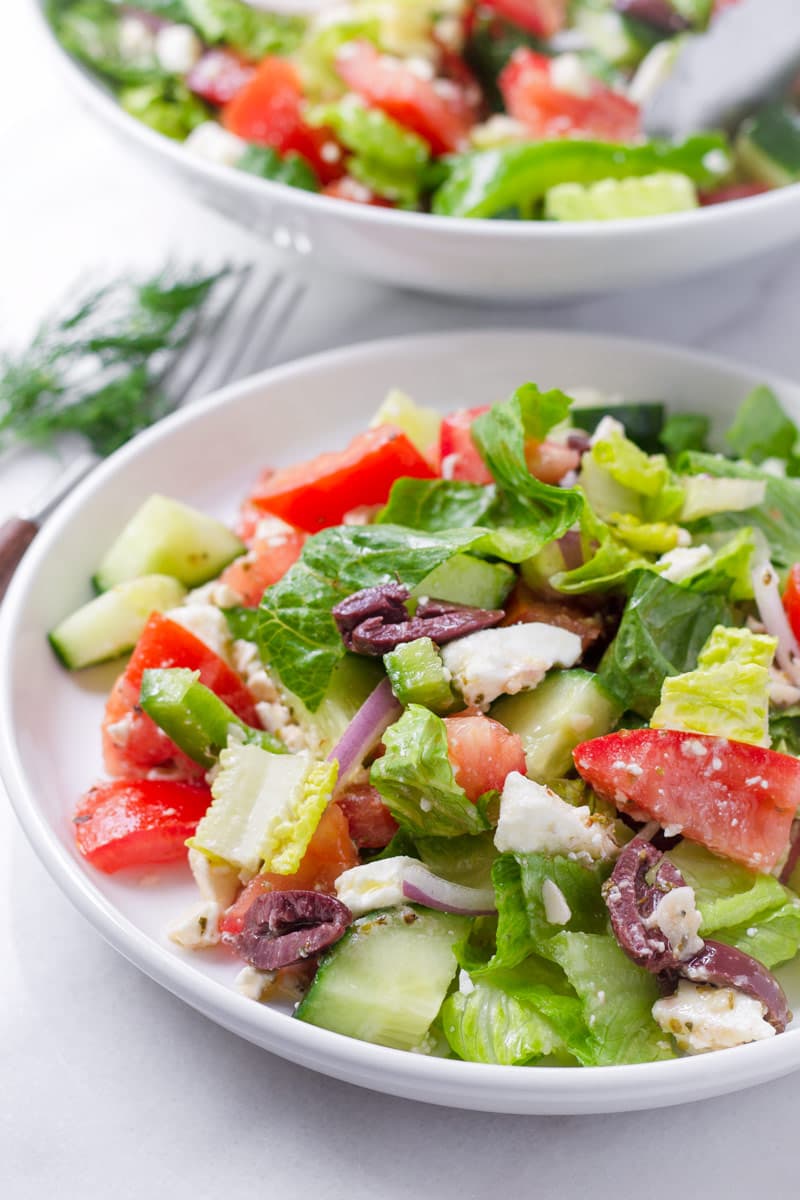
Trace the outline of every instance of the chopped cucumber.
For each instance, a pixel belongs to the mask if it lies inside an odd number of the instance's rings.
[[[576,0],[573,11],[573,26],[581,33],[592,48],[606,61],[617,67],[627,67],[636,66],[663,35],[656,27],[613,11],[600,0]]]
[[[253,875],[263,861],[263,870],[289,875],[295,872],[332,793],[337,773],[336,764],[322,763],[312,764],[308,752],[280,755],[269,753],[257,745],[235,744],[220,752],[220,769],[212,784],[213,802],[187,844],[213,860],[225,862],[238,871]]]
[[[771,104],[746,121],[742,126],[736,145],[737,160],[740,166],[753,179],[771,186],[783,186],[800,180],[800,113],[796,110],[780,104]]]
[[[295,1014],[299,1019],[360,1040],[405,1050],[418,1048],[439,1010],[458,967],[452,945],[465,936],[469,919],[410,907],[373,913],[359,919],[323,959],[311,988]]]
[[[371,427],[389,424],[401,429],[421,453],[425,454],[438,444],[442,418],[435,410],[417,405],[412,398],[400,390],[394,389],[389,392],[371,423]]]
[[[459,554],[437,567],[411,591],[414,598],[427,597],[489,609],[495,609],[500,607],[516,581],[514,570],[504,563],[491,563],[466,554]]]
[[[546,193],[544,214],[546,219],[558,221],[591,221],[654,216],[691,210],[699,207],[695,184],[686,176],[677,172],[658,172],[650,175],[622,179],[608,179],[586,186],[576,183],[563,183],[552,188]]]
[[[206,767],[214,765],[233,731],[237,739],[273,753],[287,753],[286,746],[270,733],[247,725],[211,690],[199,682],[199,673],[181,667],[144,670],[139,702],[142,708],[188,757]]]
[[[534,691],[500,699],[492,708],[491,716],[522,738],[526,754],[527,774],[538,782],[547,782],[564,776],[573,767],[572,752],[583,741],[600,736],[612,730],[622,713],[622,706],[600,683],[596,675],[581,669],[552,672]]]
[[[399,646],[384,656],[384,664],[396,697],[404,706],[413,703],[422,705],[441,715],[452,712],[459,702],[449,682],[449,678],[438,650],[430,638],[423,637]]]
[[[656,453],[662,449],[659,438],[664,426],[666,417],[664,404],[660,402],[648,402],[634,403],[609,401],[602,405],[593,403],[589,404],[573,403],[571,410],[571,419],[576,426],[590,434],[594,433],[603,416],[611,416],[623,424],[627,436],[647,453]]]
[[[99,591],[104,591],[121,582],[154,573],[172,576],[188,587],[197,586],[213,578],[233,559],[244,552],[245,546],[224,524],[177,501],[155,493],[136,512],[103,558],[94,580]]]
[[[119,584],[81,607],[58,625],[49,635],[50,643],[62,663],[70,669],[77,669],[118,657],[131,650],[139,638],[152,611],[162,612],[180,604],[185,594],[185,588],[176,579],[160,574],[151,574]]]

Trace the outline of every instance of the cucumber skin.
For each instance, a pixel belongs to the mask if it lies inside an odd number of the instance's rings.
[[[294,1014],[296,1018],[343,1035],[408,1050],[420,1043],[438,1012],[457,969],[457,962],[452,947],[466,935],[471,919],[408,905],[400,909],[377,910],[358,919],[348,930],[343,938],[323,956],[311,987]],[[360,1004],[365,1015],[364,1025],[370,1025],[374,1035],[376,1023],[375,1012],[382,1008],[397,1022],[398,982],[407,977],[414,957],[412,947],[418,938],[420,951],[418,963],[429,956],[432,940],[438,939],[441,945],[442,959],[439,978],[433,982],[429,970],[419,982],[420,992],[426,983],[432,988],[428,1023],[424,1028],[415,1023],[405,1039],[380,1040],[379,1036],[361,1039],[354,1029],[358,1026],[357,1011]],[[332,974],[342,968],[342,959],[349,955],[355,960],[350,974],[361,982],[357,1002],[350,996],[335,995],[329,1000],[328,991],[340,986]],[[379,966],[390,962],[395,969],[395,991],[392,995],[392,978],[384,972],[377,974],[375,991],[366,995],[363,962],[371,956],[377,959]],[[393,952],[390,956],[380,944],[387,933],[393,944]],[[401,955],[394,944],[400,939],[406,940],[408,958]],[[337,1020],[336,1010],[340,1005],[343,1010]],[[408,922],[408,913],[414,913],[414,921]]]
[[[467,604],[486,609],[496,609],[500,607],[516,581],[514,569],[503,563],[491,563],[467,554],[459,554],[439,566],[417,585],[411,592],[413,599],[425,596],[454,603]]]
[[[739,162],[754,179],[771,186],[784,186],[800,180],[800,119],[780,105],[769,105],[744,124],[736,143],[736,151]]]
[[[420,638],[413,642],[403,644],[384,656],[384,664],[396,698],[405,706],[411,703],[421,704],[442,716],[453,711],[460,705],[450,684],[438,650],[430,638]]]
[[[76,670],[112,661],[125,655],[134,647],[151,611],[164,611],[181,603],[186,589],[171,577],[154,576],[153,598],[146,610],[139,605],[142,614],[137,634],[132,627],[135,620],[135,608],[131,605],[125,612],[125,607],[129,602],[127,594],[138,589],[140,584],[148,584],[147,576],[116,586],[119,593],[120,617],[131,629],[130,635],[118,641],[114,649],[100,655],[76,653],[74,647],[75,634],[66,627],[99,600],[97,596],[72,613],[47,635],[51,647],[59,662],[69,670]],[[110,617],[102,615],[97,623],[113,622],[113,613]],[[114,596],[114,589],[101,594],[110,598]],[[83,633],[79,632],[78,640],[83,642]]]
[[[611,404],[605,406],[593,405],[584,407],[576,405],[571,409],[571,418],[577,427],[590,434],[594,433],[601,419],[605,416],[610,416],[621,422],[625,427],[626,435],[647,453],[657,453],[663,449],[659,440],[666,418],[665,406],[661,401],[651,402]]]

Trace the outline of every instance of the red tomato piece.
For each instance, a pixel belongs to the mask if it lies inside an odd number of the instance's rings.
[[[347,85],[373,107],[381,109],[400,124],[417,133],[427,141],[436,155],[464,149],[475,117],[469,98],[455,82],[445,79],[429,79],[413,70],[402,60],[382,54],[370,42],[354,41],[343,47],[336,59],[337,70]]]
[[[539,37],[548,38],[563,29],[566,23],[568,0],[482,0],[482,5],[511,22]]]
[[[539,442],[530,439],[526,444],[525,451],[526,463],[531,474],[544,483],[557,485],[569,471],[577,470],[580,464],[581,455],[579,451],[565,444],[546,440]]]
[[[467,409],[457,410],[444,417],[441,427],[439,444],[441,471],[444,478],[480,484],[488,484],[494,481],[479,452],[472,436],[471,428],[475,418],[490,410],[488,405]]]
[[[701,205],[706,206],[747,198],[765,193],[771,190],[769,186],[759,183],[738,183],[721,187],[709,192],[701,193],[700,198]]]
[[[325,811],[311,839],[298,871],[292,875],[282,875],[267,873],[257,875],[247,884],[231,907],[224,913],[220,923],[222,933],[232,936],[241,931],[245,914],[252,903],[258,896],[272,890],[315,890],[335,895],[335,881],[342,872],[358,864],[358,855],[350,834],[346,816],[337,803],[332,803]]]
[[[640,134],[640,116],[638,107],[625,97],[597,80],[593,82],[589,96],[581,96],[558,88],[553,82],[550,59],[527,48],[520,48],[514,52],[499,78],[499,86],[510,115],[524,124],[539,138],[581,135],[616,142],[630,142]]]
[[[771,871],[786,850],[791,825],[800,802],[800,760],[758,746],[688,732],[644,729],[614,733],[579,745],[574,752],[574,761],[581,775],[599,794],[639,819],[654,819],[664,826],[678,826],[687,837],[715,852],[760,871]]]
[[[203,775],[202,769],[185,757],[149,716],[137,708],[144,669],[164,667],[180,667],[198,671],[200,681],[212,690],[245,722],[258,728],[262,727],[252,696],[239,677],[221,658],[192,633],[162,614],[152,613],[125,670],[117,681],[107,703],[102,729],[104,762],[110,775],[134,776],[147,773],[151,768],[175,761],[191,776]]]
[[[397,823],[376,789],[368,783],[352,785],[337,798],[336,803],[344,813],[348,823],[350,835],[357,848],[383,849],[391,840],[398,829]]]
[[[213,48],[204,53],[188,73],[185,81],[189,90],[213,105],[220,107],[231,101],[254,76],[256,68],[229,49]]]
[[[800,638],[800,563],[795,563],[790,571],[783,597],[783,603],[792,631],[796,638]]]
[[[387,199],[378,195],[365,185],[351,176],[346,175],[328,184],[322,189],[322,194],[330,197],[370,206],[391,208],[395,205]]]
[[[122,868],[146,866],[178,860],[186,855],[185,842],[194,832],[212,799],[208,786],[184,782],[142,779],[138,780],[118,780],[93,787],[79,802],[74,819],[77,845],[80,852],[94,867],[106,873],[112,873]]]
[[[299,557],[306,539],[306,534],[287,527],[286,532],[278,532],[264,539],[256,539],[247,554],[233,562],[222,574],[221,581],[239,594],[243,605],[247,607],[258,607],[266,588],[278,582]]]
[[[334,135],[329,130],[310,128],[302,118],[303,93],[300,77],[295,67],[287,59],[268,57],[261,62],[253,76],[223,108],[222,123],[226,129],[249,142],[270,146],[283,155],[293,151],[303,156],[315,170],[324,184],[342,175],[341,158]]]
[[[435,476],[430,464],[405,435],[391,425],[382,425],[357,436],[344,451],[323,453],[312,461],[277,471],[253,492],[251,499],[255,505],[297,527],[312,533],[341,522],[344,515],[355,507],[385,504],[394,481],[403,477],[429,479]]]
[[[482,794],[491,790],[501,790],[508,774],[514,771],[526,774],[526,761],[522,740],[518,735],[510,732],[497,721],[482,715],[444,717],[447,734],[448,754],[457,783],[463,788],[471,802],[475,803]]]

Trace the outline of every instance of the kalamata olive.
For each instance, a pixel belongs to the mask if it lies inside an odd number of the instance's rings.
[[[670,0],[615,0],[614,7],[620,14],[635,19],[656,29],[668,33],[676,33],[683,32],[691,27],[691,22],[681,14]]]
[[[409,590],[396,582],[363,589],[345,598],[333,608],[332,614],[338,628],[347,645],[347,635],[354,629],[370,618],[379,618],[390,623],[405,622],[409,615],[405,603],[409,597]]]
[[[389,584],[356,592],[334,608],[333,615],[346,647],[355,653],[367,656],[381,656],[402,644],[427,636],[440,645],[472,633],[498,625],[504,617],[504,610],[487,610],[435,599],[424,599],[419,602],[415,616],[410,618],[405,602],[409,597],[407,589],[397,584]]]
[[[352,921],[351,911],[337,898],[313,891],[296,890],[268,892],[259,896],[247,910],[241,932],[235,938],[234,945],[238,955],[259,970],[276,970],[301,962],[338,941]]]
[[[787,999],[778,981],[766,967],[747,953],[735,947],[708,939],[702,951],[680,965],[680,973],[692,982],[712,984],[721,987],[732,987],[758,1000],[764,1005],[766,1018],[775,1028],[778,1033],[783,1032],[792,1018]]]
[[[656,974],[681,966],[666,934],[648,922],[660,900],[671,890],[685,886],[685,882],[680,872],[663,854],[648,842],[635,837],[623,850],[604,889],[604,898],[609,911],[613,931],[621,948],[637,964]]]

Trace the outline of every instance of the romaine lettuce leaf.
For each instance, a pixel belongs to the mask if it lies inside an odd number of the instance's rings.
[[[747,628],[728,628],[717,625],[699,655],[696,670],[666,678],[662,686],[661,701],[651,719],[651,727],[690,731],[768,747],[770,743],[768,727],[769,695],[769,667],[777,646],[777,639],[755,634]]]
[[[714,556],[683,581],[683,586],[695,592],[717,592],[725,595],[733,602],[754,598],[751,574],[751,565],[755,547],[755,541],[752,529],[746,527],[739,530],[731,537],[724,535],[710,535],[709,541],[712,547],[722,537],[722,542],[715,550]]]
[[[467,993],[456,991],[445,1000],[441,1011],[442,1027],[449,1044],[459,1057],[468,1061],[506,1065],[524,1064],[563,1049],[563,1043],[553,1027],[537,1010],[534,1005],[487,983],[478,983]]]
[[[583,459],[580,480],[586,490],[589,501],[606,520],[616,514],[628,514],[648,522],[670,521],[680,509],[683,501],[683,488],[674,476],[664,455],[648,455],[621,432],[614,430],[604,438],[595,441],[590,452]]]
[[[74,0],[76,2],[50,6],[51,20],[59,40],[68,52],[114,83],[126,85],[159,84],[167,78],[167,74],[159,64],[154,55],[134,62],[120,52],[120,14],[105,0]]]
[[[209,119],[209,111],[206,105],[181,82],[174,79],[165,79],[160,81],[124,87],[119,91],[119,101],[125,111],[161,134],[174,140],[182,141],[198,126]]]
[[[479,805],[472,804],[456,780],[448,755],[446,727],[442,719],[420,705],[411,704],[398,721],[387,730],[383,738],[385,752],[373,765],[369,777],[400,826],[411,834],[426,837],[456,837],[466,834],[477,834],[487,829],[489,824]]]
[[[568,594],[592,593],[623,588],[632,572],[653,568],[653,564],[617,537],[611,527],[596,516],[589,505],[585,503],[580,519],[581,542],[584,560],[581,566],[554,574],[549,581],[554,588]]]
[[[627,707],[648,719],[660,700],[662,684],[667,676],[684,673],[695,668],[698,655],[716,625],[731,623],[733,614],[724,599],[718,595],[696,593],[649,572],[642,572],[636,581],[616,636],[600,663],[599,681]]]
[[[301,17],[269,12],[252,7],[242,0],[182,0],[189,19],[209,44],[223,43],[253,60],[258,60],[268,55],[284,55],[292,53],[300,43],[306,26],[305,20]]]
[[[429,532],[439,532],[457,528],[475,528],[483,525],[496,500],[495,487],[442,479],[428,480],[401,478],[393,485],[388,502],[375,519],[376,524],[392,524]]]
[[[341,100],[331,104],[317,106],[306,113],[306,121],[314,127],[324,126],[333,130],[339,141],[356,157],[349,162],[350,173],[360,177],[353,169],[355,161],[375,171],[395,173],[400,177],[407,176],[408,186],[418,196],[422,171],[430,157],[430,148],[426,141],[394,120],[378,108],[369,108],[355,94],[349,94]]]
[[[491,887],[491,871],[498,854],[493,841],[493,831],[488,831],[480,834],[455,837],[418,837],[415,844],[418,855],[427,867],[435,874],[450,881],[472,887]]]
[[[698,414],[675,413],[668,418],[659,436],[659,441],[669,455],[675,455],[688,450],[705,451],[711,422],[707,416]]]
[[[779,908],[748,923],[726,928],[717,935],[718,939],[735,946],[762,962],[768,969],[795,958],[800,947],[800,899],[793,896]]]
[[[749,460],[756,465],[768,458],[791,459],[795,456],[798,442],[798,430],[795,424],[784,412],[776,395],[769,387],[762,385],[753,390],[742,403],[731,426],[726,435],[726,440],[737,457]]]
[[[342,598],[362,588],[398,579],[411,588],[438,566],[475,541],[475,531],[461,529],[439,534],[417,532],[394,525],[363,526],[340,526],[326,529],[307,541],[300,559],[279,582],[266,590],[259,611],[258,641],[263,657],[278,674],[283,684],[313,712],[322,702],[334,669],[344,653],[344,647],[330,611]]]

